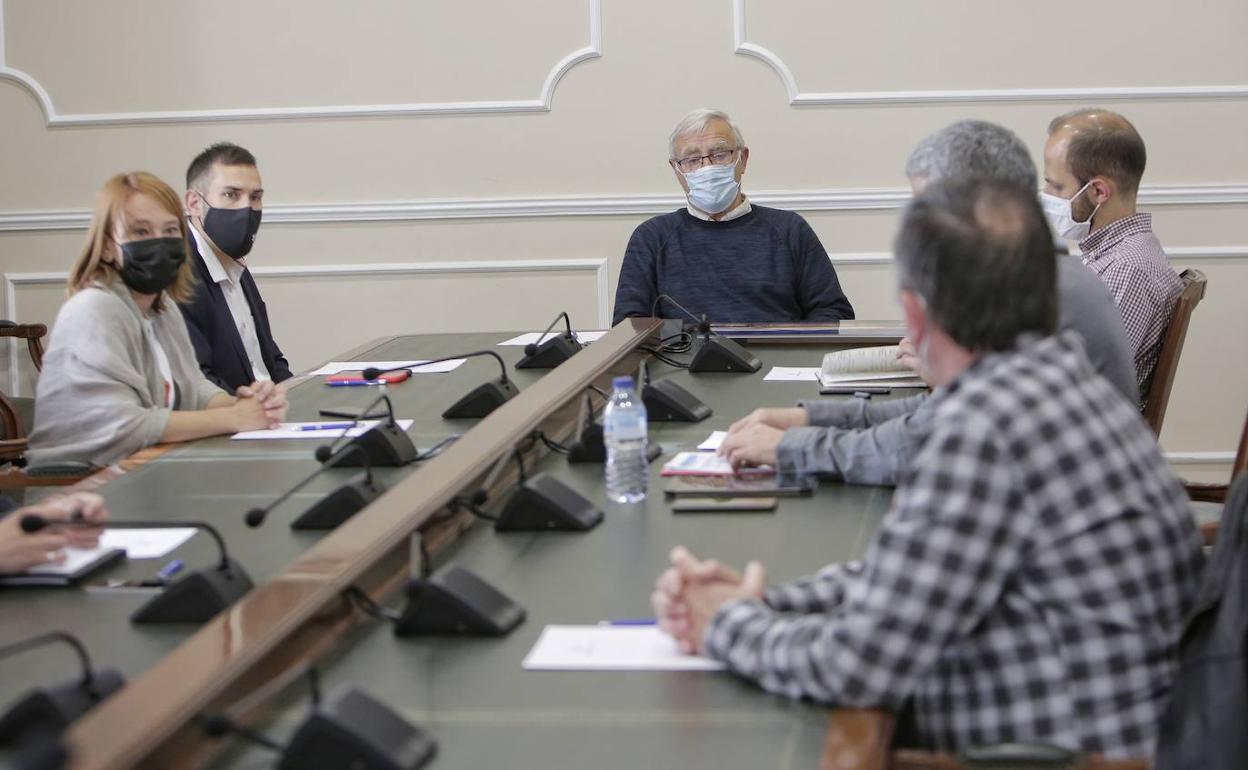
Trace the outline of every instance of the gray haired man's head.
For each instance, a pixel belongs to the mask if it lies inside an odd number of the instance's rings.
[[[990,122],[977,120],[962,120],[945,127],[921,140],[907,160],[906,172],[916,193],[921,192],[927,185],[940,182],[978,178],[1018,185],[1032,191],[1038,188],[1035,166],[1027,147],[1017,135],[1005,127]]]

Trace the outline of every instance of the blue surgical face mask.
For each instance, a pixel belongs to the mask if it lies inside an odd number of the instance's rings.
[[[735,179],[736,163],[722,166],[708,165],[696,171],[684,174],[684,178],[689,189],[688,198],[691,204],[710,215],[718,214],[726,210],[736,198],[740,189],[740,183]]]

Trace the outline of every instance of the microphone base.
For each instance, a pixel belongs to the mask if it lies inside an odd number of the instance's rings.
[[[408,602],[395,626],[395,634],[399,636],[440,635],[503,636],[509,633],[525,619],[525,610],[487,582],[468,570],[453,564],[447,564],[425,579],[413,578],[407,585]]]
[[[569,463],[604,463],[606,459],[606,451],[604,434],[602,425],[595,421],[584,427],[579,436],[569,443],[567,458]],[[651,462],[663,453],[661,446],[656,443],[647,443],[647,460]]]
[[[379,481],[370,478],[367,472],[354,478],[331,492],[308,509],[290,524],[292,530],[328,530],[333,529],[350,518],[386,491],[385,486]]]
[[[689,371],[693,373],[719,372],[724,373],[756,373],[761,367],[761,360],[735,341],[721,336],[711,336],[704,339],[690,364]]]
[[[539,345],[532,355],[526,355],[514,365],[516,369],[548,369],[556,367],[582,349],[581,344],[564,333],[547,339]]]
[[[518,395],[518,388],[509,380],[492,380],[478,386],[442,413],[443,419],[480,418],[489,414],[497,408]]]
[[[396,422],[383,421],[347,443],[325,461],[344,453],[347,446],[359,446],[367,456],[368,462],[372,467],[395,467],[404,466],[414,461],[419,453],[409,437]],[[335,463],[335,467],[362,467],[365,463],[358,452],[349,452]]]
[[[368,768],[372,770],[416,770],[424,765],[436,754],[437,745],[426,732],[406,720],[384,703],[354,687],[333,696],[304,720],[283,752],[278,766],[279,770],[340,770],[344,768]]]
[[[659,380],[646,385],[642,392],[642,399],[646,408],[648,422],[699,422],[713,415],[711,407],[679,384],[671,380]]]
[[[129,620],[136,624],[181,623],[201,623],[210,619],[250,591],[253,586],[251,579],[241,565],[230,559],[227,571],[215,567],[194,571],[171,583],[134,613]]]
[[[563,482],[546,473],[539,473],[530,477],[520,485],[508,500],[495,523],[495,531],[588,531],[603,520],[603,512],[594,503],[581,495]]]
[[[25,745],[56,736],[86,712],[122,688],[125,680],[116,669],[106,668],[93,670],[93,691],[87,689],[80,678],[60,685],[33,689],[20,699],[0,717],[0,746],[12,746]]]

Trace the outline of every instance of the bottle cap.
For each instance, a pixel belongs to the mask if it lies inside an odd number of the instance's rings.
[[[614,390],[630,389],[634,389],[634,379],[630,376],[622,376],[613,378],[612,382],[612,386]]]

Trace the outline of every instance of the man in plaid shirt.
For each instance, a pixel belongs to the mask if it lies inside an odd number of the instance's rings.
[[[1182,281],[1170,266],[1161,245],[1151,228],[1151,214],[1137,213],[1136,200],[1146,161],[1145,145],[1133,125],[1119,114],[1099,109],[1083,109],[1054,118],[1044,150],[1044,204],[1057,235],[1078,241],[1084,263],[1108,285],[1120,312],[1133,348],[1137,379],[1141,394],[1146,396],[1175,300],[1182,289]]]
[[[937,185],[916,198],[907,209],[895,247],[906,327],[934,387],[931,421],[902,477],[889,512],[861,562],[831,566],[813,576],[766,590],[763,567],[752,562],[742,575],[677,548],[652,597],[659,623],[687,652],[702,652],[773,692],[846,706],[899,708],[912,702],[917,738],[929,747],[950,750],[1014,741],[1043,741],[1115,757],[1148,755],[1173,674],[1178,633],[1197,586],[1202,556],[1184,490],[1170,472],[1139,412],[1092,370],[1076,334],[1052,335],[1056,321],[1055,272],[1050,231],[1034,195],[1013,185],[981,181]]]

